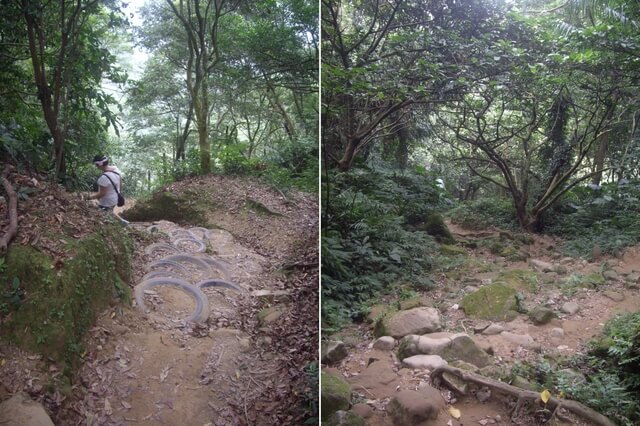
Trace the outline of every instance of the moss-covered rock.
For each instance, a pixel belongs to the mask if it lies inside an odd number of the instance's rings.
[[[556,316],[553,310],[549,308],[542,306],[537,306],[529,312],[529,317],[532,322],[537,325],[541,325],[549,323]]]
[[[342,379],[334,375],[321,371],[321,420],[327,420],[336,412],[340,410],[348,410],[351,402],[351,389],[349,384]]]
[[[332,415],[328,422],[322,424],[324,425],[329,426],[364,426],[365,422],[363,418],[358,414],[352,411],[339,410]]]
[[[436,213],[428,215],[424,225],[424,229],[427,233],[435,238],[439,243],[448,244],[455,244],[456,240],[455,239],[444,222],[442,216]]]
[[[43,354],[47,357],[66,364],[67,368],[72,368],[82,352],[81,337],[94,324],[97,314],[118,300],[130,300],[130,290],[126,282],[130,279],[133,245],[122,227],[115,225],[106,225],[99,233],[93,234],[70,247],[68,253],[72,259],[54,263],[50,257],[34,248],[16,245],[11,246],[6,257],[6,267],[0,276],[2,282],[11,283],[11,291],[20,294],[6,310],[7,315],[1,322],[0,335],[24,349]]]
[[[458,246],[452,245],[444,244],[440,246],[440,252],[445,255],[455,256],[459,255],[463,255],[466,253],[464,248]]]
[[[182,196],[178,196],[168,191],[154,193],[151,199],[144,201],[139,201],[132,207],[123,212],[122,217],[130,221],[151,222],[151,221],[168,220],[183,225],[201,226],[208,227],[204,212],[216,206],[206,202],[206,198],[191,191],[186,191]]]
[[[498,282],[484,286],[478,290],[465,296],[462,301],[461,306],[465,313],[471,317],[496,321],[502,321],[513,320],[517,314],[515,311],[517,310],[516,290],[503,283]]]
[[[501,273],[495,278],[494,282],[501,282],[517,291],[527,291],[531,293],[534,293],[538,291],[538,278],[536,273],[530,270],[523,270],[517,269],[515,270],[505,271]]]

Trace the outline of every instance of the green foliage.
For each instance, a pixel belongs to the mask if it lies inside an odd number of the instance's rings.
[[[588,354],[582,353],[569,358],[542,358],[534,364],[517,364],[511,371],[512,375],[519,375],[535,381],[541,386],[551,390],[553,394],[581,402],[613,420],[620,425],[629,426],[638,424],[640,420],[640,349],[640,312],[616,316],[609,320],[604,327],[602,335],[590,342]]]
[[[479,200],[462,203],[458,206],[448,213],[453,223],[459,224],[470,229],[485,229],[493,226],[502,229],[507,229],[516,230],[520,228],[517,222],[515,210],[512,200],[504,198],[483,198]]]
[[[612,184],[606,184],[596,190],[585,187],[576,188],[567,195],[563,203],[545,218],[545,231],[563,237],[566,241],[562,248],[567,253],[574,256],[590,256],[594,246],[598,245],[603,253],[618,254],[626,247],[636,244],[640,241],[640,181],[632,181],[622,185]]]
[[[321,235],[322,263],[322,310],[323,326],[332,329],[338,328],[349,318],[357,317],[367,301],[391,289],[391,285],[399,281],[411,283],[417,289],[426,289],[434,285],[424,277],[431,268],[433,255],[438,251],[432,238],[424,232],[410,230],[406,222],[406,216],[439,208],[439,197],[428,178],[417,175],[400,175],[388,170],[355,169],[351,172],[336,175],[330,185],[333,195],[323,197],[324,228]]]
[[[319,385],[320,387],[319,378],[320,372],[318,363],[314,361],[305,366],[305,373],[307,380],[307,389],[305,395],[306,404],[307,404],[308,417],[303,424],[316,425],[319,421]]]

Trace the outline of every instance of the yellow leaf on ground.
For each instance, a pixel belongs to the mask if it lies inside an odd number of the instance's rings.
[[[4,366],[6,361],[4,360],[6,359],[2,359],[1,361],[0,359],[0,366]]]
[[[450,415],[454,418],[458,420],[461,416],[461,411],[458,409],[454,407],[450,406],[448,410]]]
[[[542,401],[546,404],[549,400],[551,397],[551,395],[549,391],[545,389],[540,393],[540,397]]]

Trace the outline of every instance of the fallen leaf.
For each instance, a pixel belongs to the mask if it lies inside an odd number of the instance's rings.
[[[130,403],[129,405],[129,403],[125,401],[121,401],[121,403],[125,409],[131,409],[132,407]]]
[[[112,408],[109,402],[108,398],[105,398],[104,403],[104,411],[107,416],[110,416],[113,412]]]
[[[450,415],[455,419],[459,419],[461,416],[461,411],[458,409],[452,406],[450,406],[448,410]]]
[[[1,360],[0,361],[0,366],[4,366],[6,362],[6,361],[7,360],[3,359]]]
[[[550,392],[549,391],[545,389],[540,393],[540,397],[542,401],[546,404],[549,400],[551,396]]]

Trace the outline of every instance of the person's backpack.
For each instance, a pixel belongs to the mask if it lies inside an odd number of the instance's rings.
[[[125,200],[124,196],[120,193],[114,183],[105,172],[103,174],[111,183],[113,187],[117,194],[117,206],[120,207],[124,205],[125,204]],[[111,171],[111,173],[113,173],[119,176],[120,176],[117,172]]]

